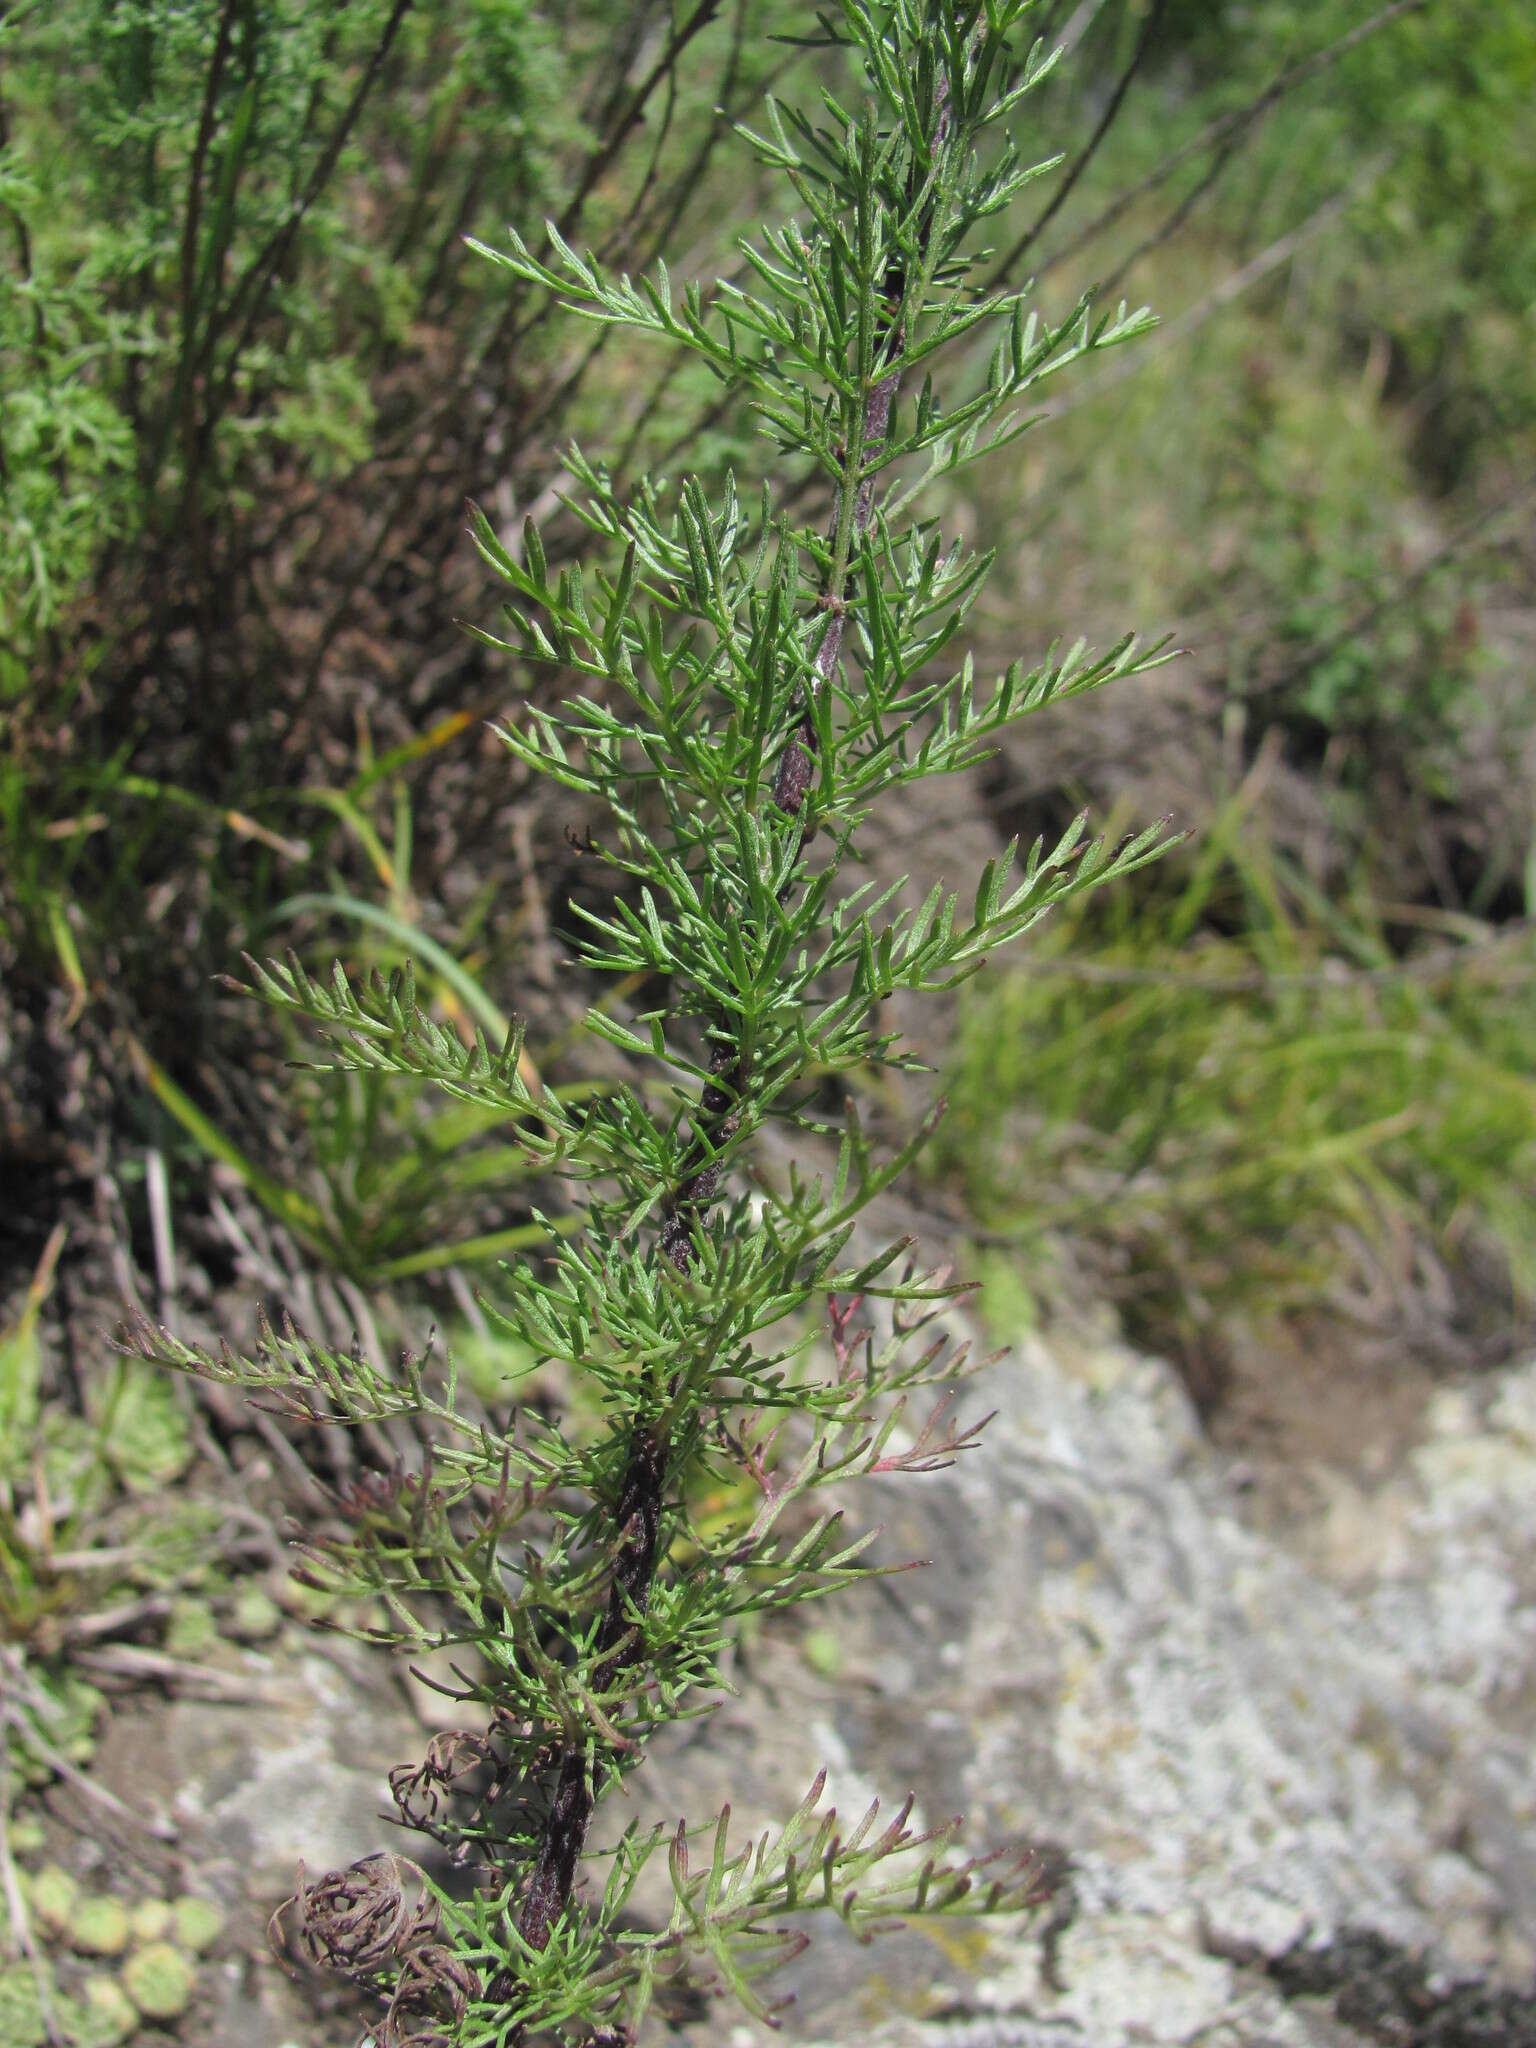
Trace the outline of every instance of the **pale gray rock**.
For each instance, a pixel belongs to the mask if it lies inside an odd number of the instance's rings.
[[[1315,1999],[1287,2001],[1264,1966],[1299,1943],[1324,1947],[1349,1930],[1378,1934],[1446,1976],[1531,1984],[1536,1882],[1536,1363],[1435,1397],[1407,1462],[1369,1490],[1335,1474],[1316,1526],[1277,1533],[1247,1527],[1227,1461],[1207,1444],[1174,1372],[1105,1338],[1071,1345],[1030,1342],[973,1388],[972,1399],[1000,1411],[981,1448],[945,1474],[883,1486],[884,1550],[932,1558],[931,1568],[843,1606],[839,1676],[812,1682],[775,1657],[753,1671],[742,1702],[652,1780],[693,1816],[719,1791],[765,1822],[826,1762],[840,1810],[913,1788],[927,1817],[967,1812],[976,1845],[1027,1835],[1055,1845],[1067,1862],[1054,1905],[1030,1925],[989,1940],[955,1922],[856,1951],[842,1939],[817,1946],[799,1967],[798,2004],[780,2036],[826,2048],[1132,2048],[1132,2044],[1317,2048],[1361,2040]],[[725,2031],[737,2048],[769,2038],[745,2022]]]

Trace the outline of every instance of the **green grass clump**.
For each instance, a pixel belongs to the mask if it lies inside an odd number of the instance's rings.
[[[1523,926],[1499,940],[1460,920],[1455,943],[1406,961],[1393,957],[1379,924],[1326,903],[1235,807],[1218,821],[1173,905],[1117,890],[1088,908],[1069,907],[1042,937],[1029,963],[964,1004],[936,1170],[961,1191],[982,1232],[1041,1248],[1047,1233],[1068,1231],[1096,1246],[1135,1332],[1177,1350],[1239,1315],[1269,1316],[1348,1299],[1433,1300],[1451,1338],[1487,1335],[1536,1297],[1536,1263],[1528,1225],[1536,1176],[1536,1046],[1529,1031],[1536,942]]]

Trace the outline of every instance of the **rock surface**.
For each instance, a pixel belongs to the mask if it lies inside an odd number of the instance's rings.
[[[967,1812],[977,1844],[1026,1835],[1053,1845],[1065,1865],[1052,1907],[1012,1938],[987,1938],[957,1922],[860,1952],[826,1942],[808,1956],[786,2037],[828,2048],[1128,2047],[1143,2043],[1300,2048],[1360,2041],[1535,2043],[1532,1989],[1536,1871],[1536,1364],[1433,1398],[1417,1446],[1399,1470],[1369,1488],[1329,1474],[1327,1510],[1311,1525],[1279,1536],[1246,1526],[1235,1476],[1204,1440],[1174,1372],[1106,1340],[1068,1348],[1028,1344],[975,1390],[1000,1411],[980,1450],[941,1476],[889,1486],[886,1547],[933,1558],[933,1569],[839,1617],[844,1667],[835,1681],[777,1673],[673,1766],[694,1814],[707,1756],[742,1810],[742,1778],[773,1777],[772,1812],[825,1761],[845,1812],[874,1785],[896,1796],[913,1786],[929,1819]],[[1418,1972],[1413,2013],[1379,2014],[1343,1971],[1322,1996],[1294,1960],[1345,1951]],[[1484,2013],[1460,2032],[1448,2016],[1457,1997]]]
[[[920,1817],[966,1813],[976,1847],[1029,1840],[1043,1848],[1056,1880],[1052,1903],[1026,1925],[986,1930],[953,1920],[858,1948],[831,1926],[790,1974],[797,2000],[776,2037],[720,2005],[685,2028],[688,2039],[745,2048],[773,2039],[817,2048],[1344,2048],[1534,2048],[1533,1941],[1536,1915],[1536,1363],[1434,1395],[1408,1454],[1370,1483],[1339,1469],[1314,1474],[1318,1511],[1302,1523],[1259,1517],[1240,1468],[1204,1438],[1178,1376],[1099,1332],[1027,1342],[967,1390],[970,1404],[1000,1410],[978,1449],[945,1473],[850,1489],[850,1508],[884,1524],[883,1555],[933,1562],[742,1646],[737,1700],[681,1730],[636,1778],[622,1817],[705,1819],[729,1798],[742,1835],[784,1818],[823,1764],[842,1813],[916,1790]],[[259,1923],[303,1857],[313,1872],[402,1840],[385,1819],[387,1766],[420,1754],[431,1717],[380,1657],[293,1631],[243,1655],[252,1697],[124,1711],[103,1745],[102,1774],[178,1837],[172,1859],[222,1902],[246,1959],[219,1963],[203,1994],[196,2037],[203,2048],[342,2042],[356,2027],[259,1959]]]

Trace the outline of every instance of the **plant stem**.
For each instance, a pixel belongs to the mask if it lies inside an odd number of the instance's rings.
[[[621,1536],[600,1637],[594,1689],[605,1693],[629,1665],[636,1618],[646,1612],[655,1569],[670,1443],[647,1418],[633,1431],[615,1522]],[[868,388],[843,464],[830,534],[831,559],[819,604],[830,616],[814,665],[822,686],[835,675],[845,630],[844,592],[849,564],[867,530],[873,509],[875,472],[872,461],[886,441],[901,372],[890,369]],[[572,1743],[563,1752],[519,1928],[529,1946],[542,1952],[569,1897],[596,1801],[586,1742]],[[693,1228],[717,1197],[724,1168],[716,1156],[682,1182],[666,1206],[658,1241],[660,1251],[681,1275],[689,1273],[693,1256]],[[735,1135],[748,1055],[744,1048],[718,1043],[710,1059],[711,1079],[700,1092],[698,1126],[713,1155]],[[814,726],[809,707],[781,754],[773,786],[774,803],[789,816],[798,816],[813,774]],[[952,127],[946,84],[941,77],[935,95],[933,144],[937,185],[922,229],[924,287],[934,219],[948,192],[947,165],[942,160]],[[886,325],[878,347],[866,342],[869,359],[877,368],[902,352],[905,281],[895,260],[888,265],[882,293]],[[911,174],[915,201],[920,167],[914,163]]]

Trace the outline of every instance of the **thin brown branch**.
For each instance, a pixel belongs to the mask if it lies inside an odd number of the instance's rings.
[[[413,0],[396,0],[345,109],[317,160],[302,194],[260,252],[254,257],[233,293],[222,323],[210,322],[208,338],[201,353],[203,368],[210,372],[220,333],[244,313],[216,392],[205,411],[198,435],[197,462],[202,462],[216,425],[228,404],[240,366],[265,308],[271,288],[288,257],[303,221],[327,185]]]
[[[1106,138],[1121,109],[1128,91],[1160,26],[1167,0],[1154,0],[1145,16],[1132,54],[1111,92],[1109,99],[1090,137],[1057,186],[1051,198],[1036,219],[1014,245],[1002,268],[1010,271],[1050,224],[1070,196]]]
[[[615,113],[611,126],[584,162],[573,191],[555,224],[561,235],[569,239],[595,186],[626,146],[643,117],[647,101],[676,65],[685,51],[719,11],[720,0],[700,0],[692,15],[674,30],[621,111]],[[515,293],[485,346],[474,360],[472,374],[477,376],[491,360],[509,360],[517,346],[552,313],[552,302],[547,300],[520,329],[515,325],[520,299]]]
[[[1233,136],[1218,150],[1202,175],[1161,223],[1131,249],[1100,284],[1099,289],[1105,299],[1110,301],[1127,275],[1144,257],[1174,238],[1189,220],[1202,199],[1215,187],[1229,162],[1240,146],[1241,136]]]
[[[189,168],[187,206],[183,230],[180,267],[182,316],[182,360],[189,361],[195,310],[198,238],[201,221],[204,177],[207,158],[216,120],[218,95],[232,42],[240,0],[224,0],[215,45],[209,64],[198,127]]]
[[[1275,77],[1258,95],[1241,107],[1213,119],[1200,132],[1175,149],[1141,179],[1126,188],[1037,266],[1033,275],[1041,278],[1097,239],[1151,193],[1161,188],[1185,163],[1214,149],[1222,152],[1222,165],[1280,100],[1345,57],[1370,38],[1407,15],[1422,11],[1429,0],[1392,0],[1390,4],[1331,44],[1312,52]],[[1032,229],[1000,259],[989,280],[989,288],[1004,284],[1033,236]]]

